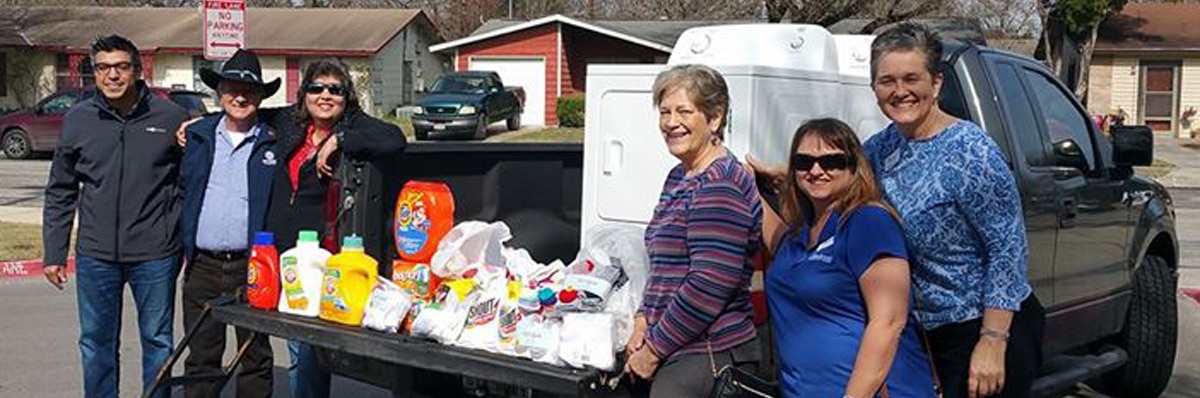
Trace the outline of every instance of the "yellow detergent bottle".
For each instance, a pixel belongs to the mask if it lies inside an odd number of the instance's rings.
[[[308,230],[299,231],[297,246],[286,251],[280,256],[281,294],[278,309],[281,312],[310,317],[318,317],[325,266],[331,254],[319,246],[317,231]]]
[[[377,261],[364,253],[361,236],[348,236],[343,239],[342,251],[328,260],[325,268],[319,315],[321,319],[353,326],[361,325],[369,295],[376,281],[378,274]]]

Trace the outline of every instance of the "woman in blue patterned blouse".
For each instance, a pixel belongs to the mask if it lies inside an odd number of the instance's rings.
[[[928,333],[936,369],[946,397],[1028,397],[1041,360],[1041,338],[1045,315],[1026,278],[1028,252],[1020,196],[1014,179],[997,145],[978,125],[948,115],[937,104],[943,78],[941,70],[942,45],[936,34],[920,24],[903,23],[879,35],[872,43],[872,83],[880,109],[893,123],[864,144],[886,198],[900,214],[909,246],[917,295],[917,317]]]

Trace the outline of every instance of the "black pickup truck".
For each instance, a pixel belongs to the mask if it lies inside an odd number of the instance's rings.
[[[956,116],[980,124],[1004,151],[1022,195],[1030,252],[1028,277],[1048,310],[1044,346],[1047,362],[1035,386],[1035,397],[1061,396],[1083,382],[1117,397],[1158,397],[1171,377],[1176,345],[1176,300],[1178,248],[1172,199],[1162,186],[1147,178],[1135,175],[1132,166],[1150,164],[1153,144],[1148,128],[1117,129],[1111,139],[1101,133],[1067,89],[1040,64],[1028,58],[970,44],[946,42],[944,60],[945,80],[940,97],[943,108]],[[358,166],[361,171],[347,177],[345,233],[356,232],[365,236],[368,251],[386,265],[396,255],[390,244],[392,203],[404,181],[415,179],[446,181],[456,196],[456,219],[507,221],[513,231],[512,245],[527,248],[539,261],[572,257],[578,248],[584,151],[580,145],[521,144],[419,143],[390,165]],[[593,370],[570,370],[432,343],[235,307],[217,312],[219,320],[286,337],[303,339],[324,348],[322,360],[336,373],[408,393],[412,388],[440,397],[485,391],[519,396],[625,396],[612,375]]]
[[[496,72],[478,71],[448,73],[438,78],[431,87],[431,91],[418,101],[413,111],[412,120],[415,136],[420,140],[426,140],[432,137],[446,137],[465,134],[476,139],[486,138],[488,125],[500,121],[505,121],[508,130],[515,130],[521,127],[521,115],[524,109],[525,93],[521,87],[505,87]]]

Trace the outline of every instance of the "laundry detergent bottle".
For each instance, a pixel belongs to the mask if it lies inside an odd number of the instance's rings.
[[[275,309],[278,305],[280,287],[279,266],[279,257],[274,244],[273,234],[269,232],[257,232],[255,238],[248,264],[246,291],[250,306],[261,309]]]
[[[353,326],[361,325],[367,300],[378,276],[377,261],[364,252],[362,238],[357,236],[348,236],[344,238],[340,253],[329,258],[325,268],[319,314],[321,319]]]
[[[286,251],[280,256],[281,294],[278,308],[280,312],[310,317],[315,317],[319,314],[321,295],[321,286],[326,263],[331,256],[329,252],[320,247],[317,232],[309,230],[305,230],[298,233],[297,246]]]

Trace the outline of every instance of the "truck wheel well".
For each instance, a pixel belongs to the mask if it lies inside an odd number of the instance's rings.
[[[1178,264],[1174,247],[1170,238],[1166,233],[1160,233],[1151,243],[1146,252],[1146,255],[1150,255],[1157,256],[1164,259],[1172,269],[1176,269]]]

